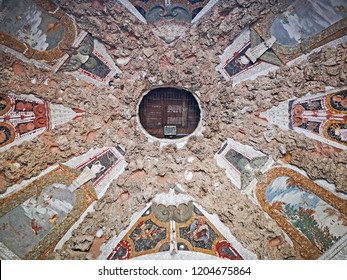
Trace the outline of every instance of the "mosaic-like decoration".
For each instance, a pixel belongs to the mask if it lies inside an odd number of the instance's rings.
[[[47,130],[53,129],[58,125],[63,124],[80,117],[83,116],[83,111],[76,109],[72,109],[56,104],[52,104],[37,98],[32,95],[17,95],[12,93],[7,95],[3,94],[0,94],[0,152],[5,150],[14,145],[18,145],[25,141],[29,141]]]
[[[146,254],[157,252],[162,245],[170,242],[170,223],[166,223],[159,220],[153,214],[150,206],[146,211],[140,219],[136,223],[110,254],[107,259],[127,259],[132,258]]]
[[[314,49],[342,36],[346,35],[347,25],[347,4],[345,0],[324,0],[302,1],[298,0],[293,3],[291,0],[287,0],[280,3],[284,7],[288,6],[283,13],[279,14],[270,13],[262,20],[253,25],[252,28],[265,40],[273,36],[277,39],[272,48],[277,57],[284,63],[286,63],[301,55],[309,52]]]
[[[103,196],[111,182],[119,176],[123,172],[125,167],[127,164],[124,158],[124,151],[119,147],[116,148],[112,147],[106,147],[100,148],[93,149],[89,151],[85,154],[79,157],[77,157],[67,162],[66,165],[81,171],[85,168],[94,169],[98,170],[94,177],[89,181],[92,183],[99,198]]]
[[[262,207],[283,229],[292,239],[295,243],[303,257],[310,259],[316,259],[347,233],[347,214],[346,201],[336,196],[307,178],[293,170],[286,168],[276,168],[269,171],[263,181],[257,185],[257,197]]]
[[[106,246],[105,251],[101,254],[101,259],[106,258],[110,260],[120,260],[132,258],[136,258],[140,256],[158,253],[167,253],[168,256],[179,255],[181,251],[190,252],[201,253],[221,258],[235,260],[253,258],[253,255],[246,250],[232,237],[227,239],[224,234],[225,228],[220,226],[220,224],[216,225],[216,221],[212,221],[211,216],[200,207],[193,202],[191,197],[186,195],[180,194],[176,195],[172,188],[168,194],[160,194],[155,197],[153,201],[131,225],[118,237],[111,240]]]
[[[121,3],[142,22],[152,25],[152,30],[154,34],[168,44],[172,43],[184,35],[191,25],[191,24],[196,22],[212,8],[219,0],[191,0],[187,1],[177,0],[120,0]]]
[[[273,161],[262,153],[257,151],[250,147],[239,143],[229,138],[222,146],[218,153],[215,155],[218,165],[226,170],[226,174],[235,186],[242,190],[246,190],[252,182],[255,183],[259,174],[269,168]]]
[[[90,184],[86,184],[74,192],[69,191],[69,187],[72,182],[78,175],[76,171],[60,164],[59,166],[50,172],[38,178],[18,191],[4,197],[0,201],[0,242],[21,259],[44,259],[46,255],[52,251],[57,243],[96,198],[95,192]]]
[[[83,40],[77,49],[71,55],[65,62],[59,70],[59,71],[63,71],[68,72],[78,77],[86,80],[94,84],[106,84],[117,74],[121,73],[120,69],[116,66],[109,54],[107,52],[103,44],[96,40],[90,35],[88,34]]]
[[[234,260],[239,260],[243,258],[240,255],[220,233],[214,226],[201,212],[198,208],[194,207],[191,219],[184,224],[176,223],[176,227],[178,234],[177,241],[179,245],[178,250],[203,252],[207,254],[216,255],[219,257]]]
[[[316,95],[288,101],[281,103],[280,105],[260,114],[261,117],[274,124],[284,129],[290,129],[306,135],[306,136],[341,149],[347,149],[347,90],[344,89],[325,94]]]

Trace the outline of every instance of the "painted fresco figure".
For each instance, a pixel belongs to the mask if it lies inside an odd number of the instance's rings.
[[[207,225],[203,220],[204,219],[200,219],[193,221],[193,222],[190,227],[190,229],[186,234],[190,236],[190,239],[196,242],[202,242],[207,243],[209,239],[209,229]]]
[[[347,111],[347,91],[344,92],[333,96],[332,99],[333,102],[331,104],[333,108],[340,110]]]
[[[155,248],[160,241],[165,238],[165,228],[160,227],[152,223],[151,221],[147,220],[146,222],[142,221],[139,223],[134,233],[132,238],[135,244],[135,251],[139,252],[149,250]]]
[[[7,101],[2,97],[0,95],[0,112],[4,110],[5,109],[7,105]]]
[[[330,126],[332,127],[331,128],[333,135],[330,135],[334,138],[336,138],[340,139],[340,141],[346,142],[347,140],[347,125],[338,124],[334,124]]]
[[[13,141],[14,137],[15,139],[14,133],[15,135],[15,131],[9,124],[5,123],[0,123],[0,147],[2,147],[8,144]]]
[[[55,194],[56,190],[60,189],[65,190],[66,186],[58,184],[54,184],[43,191],[40,196],[30,198],[23,203],[21,207],[24,211],[25,216],[26,216],[31,220],[31,224],[33,232],[37,235],[39,230],[41,230],[43,226],[48,225],[47,222],[52,225],[55,225],[60,216],[64,216],[72,210],[73,205],[67,201],[55,197],[56,193]]]
[[[135,234],[135,240],[140,240],[140,239],[145,240],[152,241],[150,240],[155,240],[158,234],[162,232],[163,232],[164,229],[162,228],[158,228],[158,226],[150,224],[146,224],[143,222],[139,225],[141,230],[140,234]]]

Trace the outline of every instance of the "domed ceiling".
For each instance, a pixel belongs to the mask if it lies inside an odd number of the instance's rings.
[[[343,0],[302,1],[282,0],[162,0],[90,0],[86,1],[44,0],[2,0],[0,4],[0,76],[0,259],[318,259],[345,258],[347,223],[347,84],[347,3]],[[149,97],[145,111],[140,102]]]

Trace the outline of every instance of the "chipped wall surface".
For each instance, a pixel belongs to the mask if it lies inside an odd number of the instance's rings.
[[[250,24],[262,19],[272,11],[277,15],[285,10],[277,8],[282,1],[220,1],[179,39],[169,45],[153,35],[151,28],[141,22],[120,3],[112,1],[75,1],[59,0],[60,9],[74,18],[78,27],[103,44],[114,63],[123,72],[108,83],[95,84],[62,72],[53,72],[47,68],[39,68],[34,64],[28,63],[15,52],[0,52],[0,77],[1,93],[18,92],[28,96],[32,94],[45,101],[85,111],[85,116],[49,131],[0,153],[0,190],[3,194],[13,186],[38,175],[48,168],[80,156],[94,148],[123,146],[127,165],[123,173],[110,183],[104,195],[97,200],[92,211],[85,215],[60,247],[46,257],[52,259],[96,259],[101,253],[102,247],[128,227],[133,214],[142,210],[152,201],[156,194],[167,192],[168,185],[174,184],[196,199],[196,203],[204,208],[208,213],[215,214],[242,246],[256,255],[258,259],[302,259],[301,251],[292,246],[291,242],[275,220],[266,218],[264,211],[239,190],[227,177],[224,170],[217,165],[214,157],[225,140],[229,138],[271,157],[275,162],[284,161],[304,171],[311,180],[324,180],[333,185],[337,192],[347,193],[346,174],[347,152],[307,137],[290,130],[284,131],[259,118],[260,113],[287,100],[300,98],[310,93],[314,95],[324,92],[330,88],[343,88],[347,83],[346,61],[347,45],[342,42],[332,46],[327,46],[299,60],[253,80],[246,80],[234,86],[223,78],[215,69],[220,62],[219,56],[240,34]],[[201,135],[193,136],[179,149],[173,145],[160,146],[160,142],[149,142],[139,127],[136,118],[138,104],[143,93],[159,86],[178,87],[198,95],[203,115],[202,121],[204,129]]]

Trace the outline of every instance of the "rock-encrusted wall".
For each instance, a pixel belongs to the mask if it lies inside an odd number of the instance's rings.
[[[128,167],[96,205],[96,211],[87,215],[83,223],[74,231],[71,239],[51,258],[76,259],[96,258],[90,249],[96,240],[94,234],[102,226],[106,227],[105,240],[119,234],[127,225],[133,213],[142,209],[156,194],[167,190],[167,184],[179,183],[210,213],[216,213],[242,245],[255,253],[262,259],[296,259],[301,257],[286,241],[280,228],[274,221],[266,219],[262,211],[234,187],[226,177],[224,171],[217,166],[213,156],[227,137],[250,146],[276,159],[284,157],[292,164],[306,171],[310,179],[323,179],[335,184],[338,191],[347,192],[345,165],[347,161],[347,152],[331,148],[292,132],[282,131],[275,127],[269,128],[266,122],[256,117],[255,113],[265,110],[289,98],[303,96],[309,92],[316,93],[324,91],[326,86],[340,87],[346,84],[346,63],[347,43],[336,48],[327,48],[292,66],[284,66],[274,73],[233,87],[214,69],[219,62],[218,57],[240,32],[243,28],[263,15],[270,9],[275,9],[277,1],[221,1],[182,39],[170,47],[155,37],[148,26],[141,23],[117,2],[97,0],[91,1],[72,1],[60,0],[60,5],[70,14],[74,15],[81,28],[87,31],[106,45],[108,51],[123,72],[119,79],[114,79],[110,86],[98,87],[85,83],[63,73],[53,73],[25,64],[12,55],[1,53],[0,72],[0,85],[3,92],[13,91],[24,94],[32,93],[41,98],[73,108],[79,108],[87,112],[85,117],[45,133],[38,138],[2,153],[0,159],[0,189],[3,193],[9,186],[36,175],[49,166],[82,154],[94,146],[115,146],[119,144],[125,148]],[[204,117],[204,128],[203,137],[191,137],[186,146],[180,150],[173,146],[160,148],[159,143],[149,143],[138,127],[136,119],[136,107],[140,96],[146,91],[159,85],[172,85],[188,89],[200,96]],[[184,176],[185,171],[193,171],[193,177],[189,182]]]

